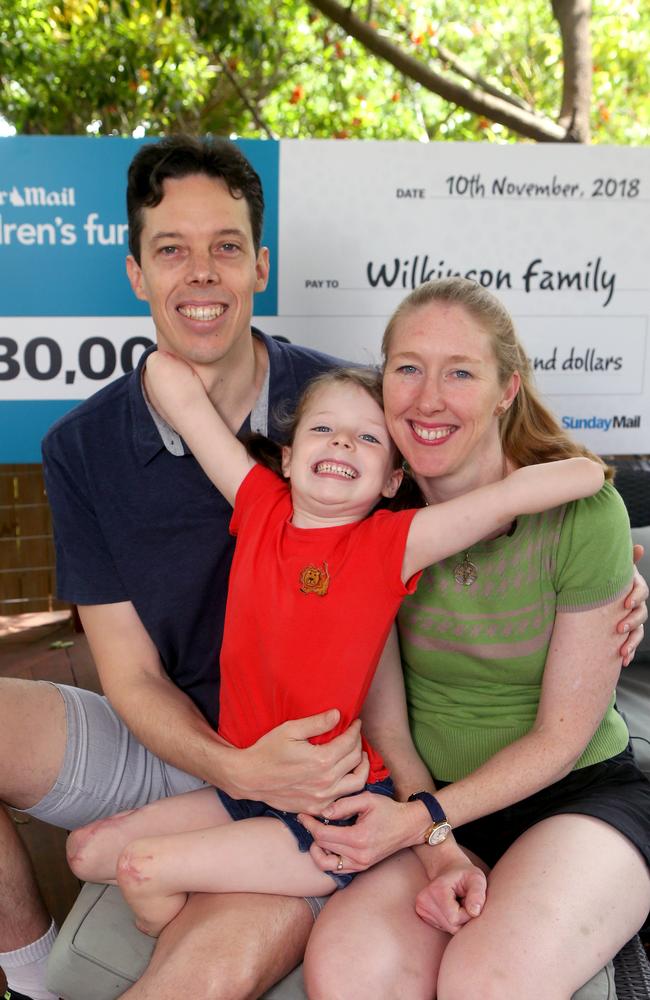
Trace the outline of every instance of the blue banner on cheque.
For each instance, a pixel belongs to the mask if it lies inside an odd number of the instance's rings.
[[[126,276],[125,260],[128,250],[125,197],[127,167],[143,140],[72,137],[15,137],[0,140],[0,463],[40,461],[40,440],[52,422],[94,391],[130,369],[155,336],[146,304],[135,299]],[[242,140],[239,144],[262,178],[266,199],[264,240],[275,260],[278,237],[278,143]],[[277,310],[277,276],[274,270],[266,290],[257,297],[257,311],[274,315]]]

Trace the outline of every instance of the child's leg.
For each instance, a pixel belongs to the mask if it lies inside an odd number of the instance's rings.
[[[134,840],[147,836],[176,833],[216,826],[231,821],[214,788],[207,787],[184,794],[159,800],[137,809],[119,813],[111,817],[91,823],[72,832],[68,838],[66,850],[69,864],[73,872],[81,879],[96,882],[115,882],[117,861],[124,848]]]
[[[117,882],[135,914],[137,927],[155,937],[183,906],[189,892],[257,892],[299,896],[331,894],[335,887],[333,879],[316,867],[309,854],[300,852],[293,834],[280,820],[270,817],[247,819],[216,827],[177,834],[140,839],[126,848],[118,862]]]

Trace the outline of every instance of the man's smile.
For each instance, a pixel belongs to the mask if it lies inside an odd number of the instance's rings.
[[[223,304],[216,304],[214,305],[182,305],[178,307],[178,312],[187,319],[202,321],[212,321],[220,317],[226,311],[227,306]]]

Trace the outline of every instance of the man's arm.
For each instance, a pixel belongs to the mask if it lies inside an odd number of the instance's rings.
[[[172,682],[164,671],[156,648],[130,601],[113,604],[82,606],[79,611],[105,694],[124,722],[143,745],[165,761],[226,791],[235,798],[261,799],[284,810],[318,812],[336,798],[358,791],[365,783],[368,766],[360,744],[360,724],[356,722],[345,732],[327,744],[315,746],[307,741],[310,737],[330,731],[338,720],[338,711],[332,710],[310,718],[283,723],[245,750],[233,748],[219,738],[187,695]]]
[[[631,590],[625,598],[621,612],[623,616],[617,626],[617,633],[623,634],[625,638],[619,650],[623,667],[627,667],[633,661],[637,647],[644,639],[644,625],[648,617],[647,601],[649,596],[648,584],[635,565]],[[633,548],[633,556],[635,564],[641,560],[644,553],[643,545],[635,544]]]

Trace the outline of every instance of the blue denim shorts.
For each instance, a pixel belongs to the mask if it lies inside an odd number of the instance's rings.
[[[279,810],[261,801],[242,799],[234,799],[221,789],[215,789],[221,801],[231,818],[235,821],[262,816],[277,818],[287,826],[294,836],[301,854],[308,852],[314,838],[299,821],[296,813]],[[366,784],[363,790],[394,798],[394,786],[391,778],[386,778],[371,784]],[[342,888],[349,884],[358,872],[340,874],[334,871],[325,872],[335,881],[338,888]],[[330,821],[333,825],[346,826],[353,825],[356,821],[356,815],[347,819]]]

